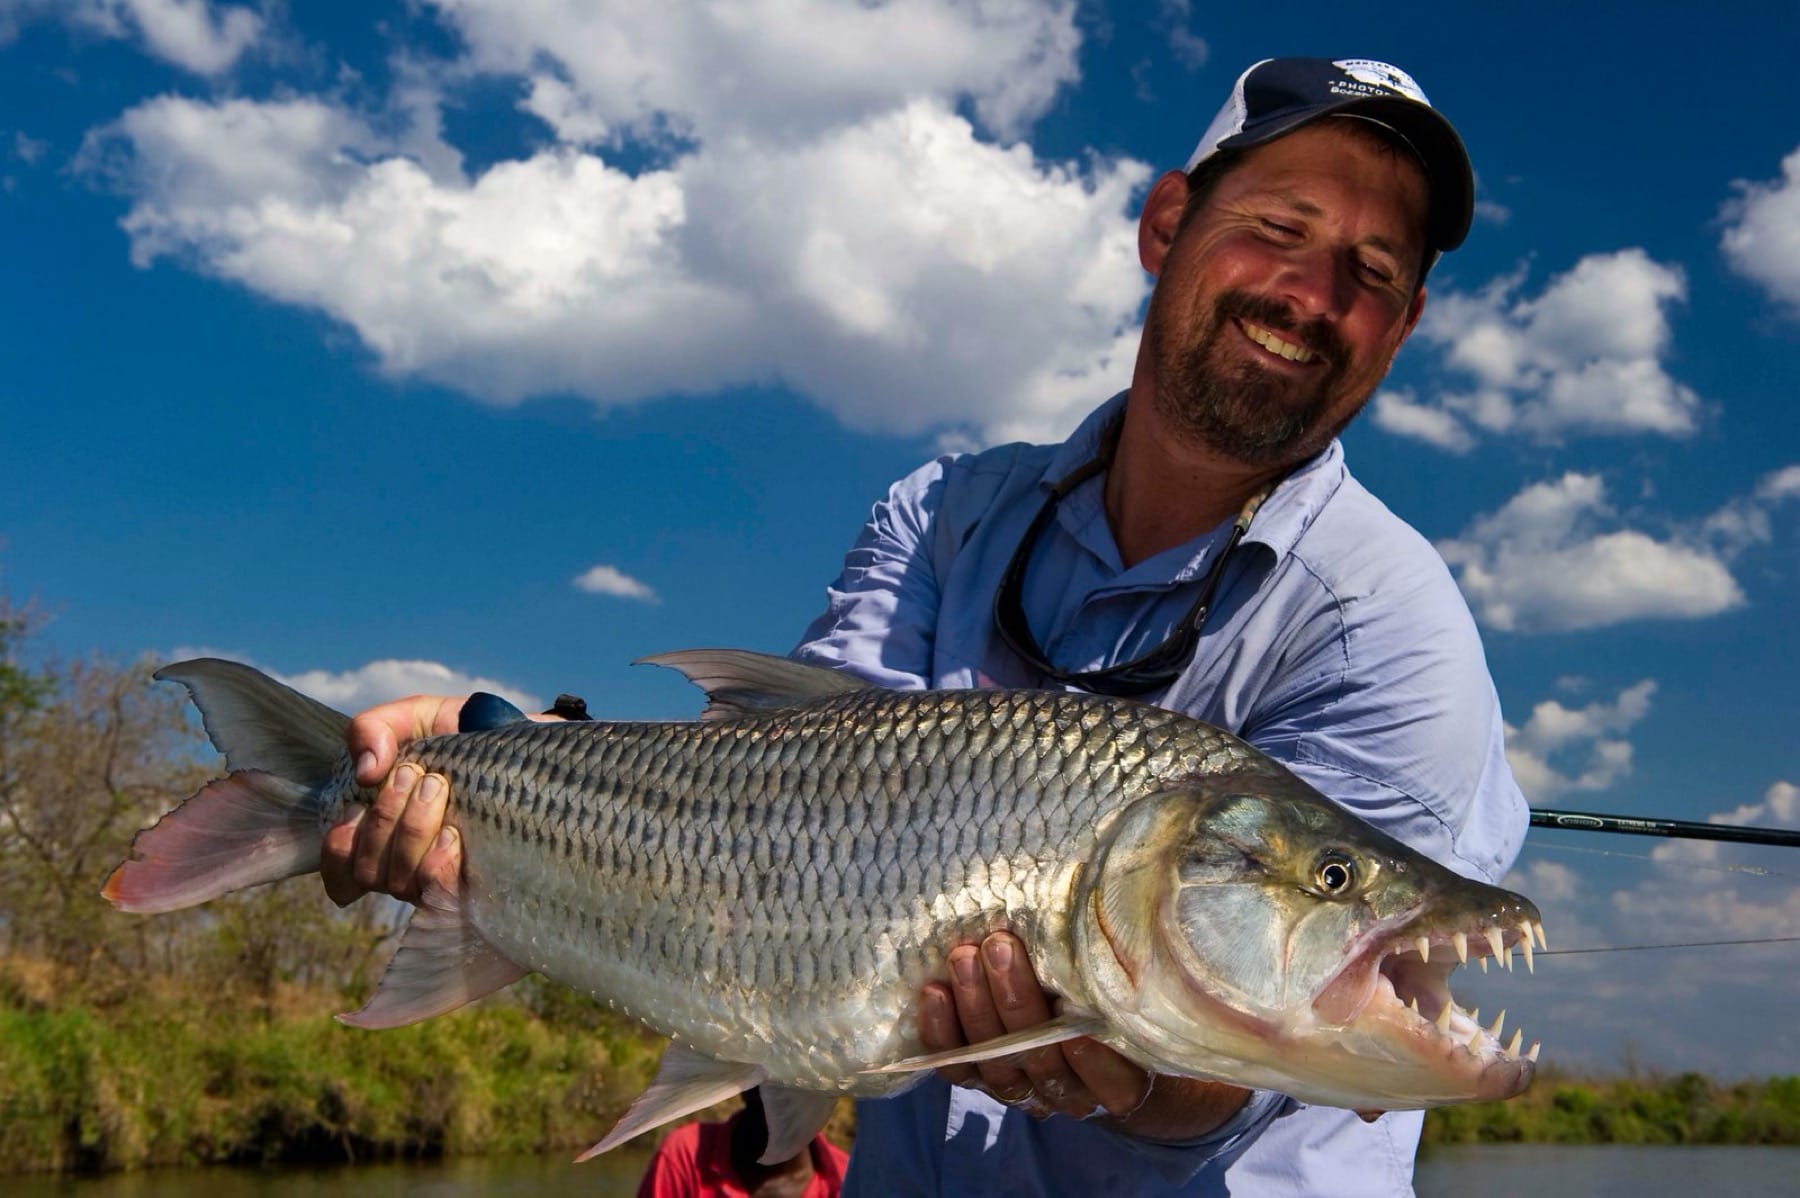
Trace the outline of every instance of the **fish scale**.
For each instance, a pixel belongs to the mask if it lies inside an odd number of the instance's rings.
[[[825,700],[773,717],[694,723],[527,724],[414,742],[405,758],[448,777],[471,874],[474,925],[502,952],[704,1052],[755,1061],[793,1082],[839,1085],[870,1061],[810,1034],[815,1027],[874,1023],[888,1030],[881,1060],[911,1051],[912,1003],[950,946],[998,925],[1042,928],[1044,943],[1067,939],[1050,927],[1058,870],[1102,816],[1172,773],[1215,769],[1225,742],[1209,728],[1101,697],[1000,692],[869,692]],[[1083,998],[1066,950],[1046,954],[1037,967],[1072,1000]],[[954,769],[973,743],[985,746],[977,773]],[[889,1090],[896,1079],[870,1078],[864,1088]],[[784,1045],[797,1046],[797,1060],[776,1060]]]

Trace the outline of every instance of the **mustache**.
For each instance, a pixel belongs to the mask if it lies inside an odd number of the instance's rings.
[[[1216,319],[1220,328],[1228,318],[1240,318],[1281,334],[1288,340],[1297,342],[1335,366],[1344,362],[1348,356],[1347,348],[1336,328],[1322,317],[1302,322],[1287,305],[1279,301],[1240,290],[1231,290],[1221,294],[1215,303]]]

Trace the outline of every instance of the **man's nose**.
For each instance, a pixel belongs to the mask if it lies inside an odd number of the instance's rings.
[[[1317,319],[1335,320],[1348,308],[1353,284],[1348,267],[1338,255],[1323,247],[1306,247],[1287,254],[1278,283],[1278,295],[1288,303],[1302,322]]]

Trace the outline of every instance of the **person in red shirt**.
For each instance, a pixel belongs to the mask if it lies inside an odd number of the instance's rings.
[[[723,1122],[693,1122],[676,1129],[660,1143],[637,1190],[637,1198],[838,1198],[848,1155],[819,1134],[804,1153],[770,1166],[758,1162],[767,1141],[767,1126],[759,1090],[753,1087],[742,1094],[745,1106]]]

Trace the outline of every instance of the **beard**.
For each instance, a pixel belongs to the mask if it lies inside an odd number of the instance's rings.
[[[1350,356],[1337,330],[1322,319],[1303,324],[1280,302],[1235,290],[1219,295],[1203,335],[1185,347],[1176,343],[1171,317],[1153,301],[1144,334],[1161,375],[1154,393],[1155,406],[1165,426],[1178,435],[1245,464],[1260,467],[1296,464],[1322,449],[1359,411],[1369,396],[1359,397],[1342,419],[1327,421]],[[1328,367],[1315,381],[1303,382],[1226,351],[1227,325],[1239,318],[1279,333],[1324,358]]]

